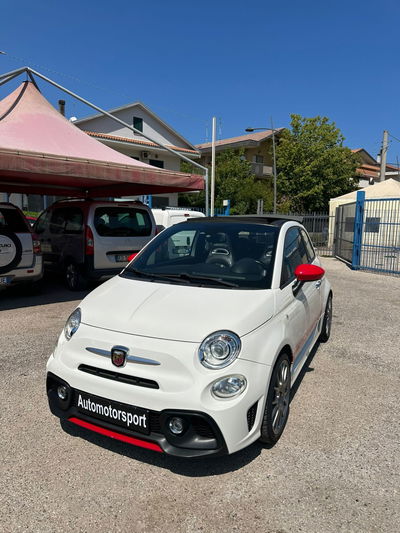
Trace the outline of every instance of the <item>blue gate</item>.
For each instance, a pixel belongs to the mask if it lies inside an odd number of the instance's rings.
[[[400,274],[400,198],[376,199],[365,199],[365,191],[358,191],[356,203],[351,207],[354,211],[353,240],[351,258],[351,265],[353,269],[362,269],[395,274]]]

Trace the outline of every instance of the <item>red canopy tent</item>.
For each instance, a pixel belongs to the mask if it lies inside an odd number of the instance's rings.
[[[40,194],[80,197],[100,197],[151,194],[197,190],[204,189],[204,180],[202,176],[160,169],[132,159],[104,145],[86,134],[61,115],[43,96],[34,83],[26,81],[0,102],[0,191],[9,193]]]

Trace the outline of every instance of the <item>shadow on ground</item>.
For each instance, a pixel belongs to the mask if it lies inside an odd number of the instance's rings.
[[[90,291],[89,290],[81,291],[71,291],[65,287],[61,278],[55,274],[47,274],[39,283],[37,287],[28,287],[21,284],[5,289],[0,289],[0,310],[9,310],[55,303],[66,302],[78,300],[82,300]]]

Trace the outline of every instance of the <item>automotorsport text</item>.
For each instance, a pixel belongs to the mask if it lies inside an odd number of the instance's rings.
[[[121,404],[109,403],[107,404],[101,402],[103,401],[97,397],[95,401],[91,397],[78,393],[77,405],[78,409],[91,414],[96,417],[110,420],[119,425],[144,432],[148,432],[148,421],[146,413],[141,412],[141,415],[124,408]]]

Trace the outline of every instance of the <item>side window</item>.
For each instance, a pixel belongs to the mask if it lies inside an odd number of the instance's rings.
[[[50,233],[55,234],[59,234],[63,233],[66,221],[66,213],[64,208],[57,208],[52,212],[50,222],[49,229],[50,227]]]
[[[307,232],[302,229],[301,228],[301,233],[304,241],[308,256],[308,262],[311,263],[314,261],[316,254],[310,238]]]
[[[46,229],[48,224],[49,216],[49,212],[45,210],[40,216],[35,224],[34,229],[35,233],[39,235],[43,233]]]
[[[288,230],[285,237],[282,266],[281,281],[281,287],[294,280],[295,278],[294,272],[297,266],[301,264],[308,263],[308,257],[305,245],[300,233],[300,228],[294,227]]]
[[[69,208],[66,213],[66,221],[65,228],[64,232],[68,234],[81,234],[83,230],[83,214],[80,208]]]

